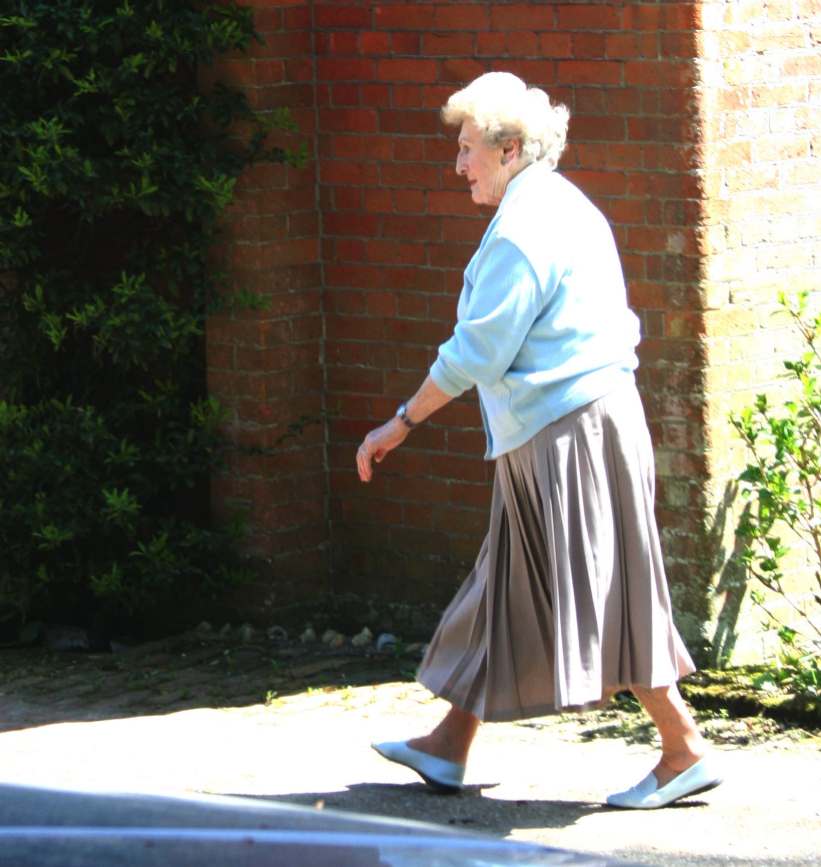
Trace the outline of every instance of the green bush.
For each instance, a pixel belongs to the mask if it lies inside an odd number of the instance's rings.
[[[783,362],[795,395],[781,407],[773,407],[765,394],[758,395],[755,404],[732,418],[732,423],[747,446],[751,460],[740,477],[742,494],[749,500],[736,531],[744,545],[742,557],[755,585],[751,591],[751,599],[765,615],[765,626],[777,630],[781,651],[771,670],[759,678],[761,686],[779,686],[799,694],[818,696],[821,682],[818,659],[821,648],[821,459],[821,355],[821,315],[812,316],[808,311],[808,296],[805,292],[792,302],[782,295],[781,302],[801,337],[804,346],[799,358]],[[810,576],[805,588],[791,591],[784,585],[785,559],[793,548],[806,557]],[[791,624],[773,610],[771,599],[779,599],[790,615]]]
[[[0,25],[0,418],[0,620],[40,615],[78,620],[138,618],[173,607],[182,621],[185,608],[244,572],[235,550],[236,528],[212,528],[208,513],[208,478],[219,457],[220,409],[205,393],[203,332],[208,305],[217,301],[223,279],[208,257],[239,172],[253,159],[284,160],[281,150],[265,151],[262,143],[272,127],[288,124],[281,114],[264,121],[252,112],[242,94],[222,85],[200,88],[196,71],[224,51],[245,49],[254,35],[251,13],[233,3],[189,0],[23,0],[5,3]],[[231,134],[242,123],[244,138]]]

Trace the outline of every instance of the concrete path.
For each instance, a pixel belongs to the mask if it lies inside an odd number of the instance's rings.
[[[602,808],[603,795],[640,779],[653,764],[653,748],[614,737],[587,739],[585,717],[546,719],[483,726],[473,752],[464,795],[432,795],[409,771],[380,759],[368,746],[372,740],[402,739],[426,730],[439,718],[445,706],[414,684],[392,683],[330,690],[311,690],[263,705],[219,709],[201,708],[160,715],[23,727],[0,734],[0,781],[35,785],[165,793],[202,792],[259,797],[330,808],[431,821],[591,853],[604,853],[643,863],[661,865],[689,864],[818,865],[821,861],[821,752],[818,739],[793,743],[783,739],[763,745],[715,749],[727,776],[724,786],[677,807],[651,812],[626,812]]]

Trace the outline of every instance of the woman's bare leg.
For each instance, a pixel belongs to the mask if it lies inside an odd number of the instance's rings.
[[[466,764],[469,751],[479,725],[479,719],[473,714],[452,705],[450,710],[430,734],[407,741],[409,746],[422,752],[460,764]]]
[[[642,704],[658,729],[662,743],[662,757],[653,772],[657,779],[659,787],[666,785],[676,776],[700,760],[706,752],[704,742],[688,709],[675,684],[666,687],[650,688],[631,686],[631,690]]]

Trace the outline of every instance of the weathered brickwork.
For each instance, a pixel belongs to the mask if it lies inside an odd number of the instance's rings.
[[[202,70],[243,89],[251,105],[263,114],[284,106],[290,109],[301,134],[270,142],[294,147],[305,141],[312,158],[299,170],[280,164],[258,164],[241,177],[227,218],[225,243],[215,253],[216,264],[229,269],[229,293],[249,293],[258,299],[259,308],[233,310],[211,317],[207,333],[209,388],[228,410],[226,432],[230,445],[225,472],[213,479],[212,496],[217,516],[238,508],[248,512],[251,529],[248,551],[259,566],[262,578],[259,592],[246,588],[251,605],[280,604],[327,586],[327,537],[325,435],[323,418],[322,313],[319,220],[316,197],[317,164],[313,156],[315,106],[313,37],[310,5],[304,2],[245,1],[253,9],[263,44],[252,44],[250,54],[222,59],[215,70]]]
[[[702,299],[706,356],[706,437],[708,466],[705,520],[716,545],[714,570],[720,571],[714,639],[718,653],[727,653],[735,647],[737,658],[760,654],[764,636],[756,630],[737,630],[740,595],[733,566],[725,561],[733,546],[733,517],[742,504],[738,503],[725,519],[725,505],[732,497],[731,483],[746,457],[728,425],[728,413],[752,403],[757,392],[767,391],[777,397],[782,388],[777,380],[795,344],[792,331],[776,313],[778,292],[817,291],[821,285],[821,173],[817,150],[821,135],[821,54],[818,47],[821,7],[817,0],[775,0],[771,2],[704,0],[700,41],[700,104],[702,147],[703,204],[700,246],[703,263]]]
[[[768,319],[778,287],[810,285],[817,268],[818,174],[811,147],[818,138],[818,0],[656,2],[473,2],[348,0],[282,3],[254,2],[265,43],[250,59],[232,58],[223,65],[263,109],[294,105],[302,133],[312,139],[316,157],[305,170],[254,170],[245,180],[232,213],[229,255],[236,281],[274,300],[271,310],[215,319],[208,344],[212,388],[231,406],[234,441],[273,450],[265,457],[235,454],[229,471],[215,483],[215,503],[243,502],[253,509],[254,550],[273,560],[272,584],[288,587],[296,575],[310,592],[309,571],[326,563],[316,549],[328,543],[327,574],[334,590],[377,591],[393,598],[446,600],[470,567],[485,530],[492,466],[481,460],[484,443],[473,395],[452,403],[385,461],[368,487],[354,473],[354,448],[365,432],[388,417],[419,385],[453,321],[461,274],[488,220],[454,172],[455,132],[442,128],[437,111],[452,92],[486,70],[510,69],[571,108],[570,144],[559,167],[601,206],[615,229],[632,304],[642,319],[640,384],[657,452],[657,509],[675,600],[691,647],[712,636],[712,584],[732,545],[722,507],[725,485],[739,463],[726,413],[772,381],[782,337]],[[324,413],[325,421],[276,446],[289,423]],[[733,605],[718,597],[725,613],[718,640],[724,643]]]
[[[400,594],[448,594],[470,566],[484,532],[490,469],[481,463],[482,439],[473,396],[447,410],[386,463],[370,488],[364,491],[354,477],[351,457],[356,439],[415,389],[450,327],[463,269],[487,221],[453,171],[453,133],[442,129],[436,112],[451,92],[485,70],[507,69],[544,88],[571,109],[570,145],[560,167],[601,205],[614,225],[634,305],[641,315],[644,334],[641,382],[659,456],[659,512],[671,552],[672,578],[692,579],[688,540],[701,531],[692,509],[705,475],[703,448],[703,342],[699,339],[697,226],[700,194],[691,129],[695,126],[696,5],[685,3],[522,3],[318,4],[317,85],[327,314],[329,403],[338,415],[331,428],[331,512],[336,580],[379,583],[390,575]]]

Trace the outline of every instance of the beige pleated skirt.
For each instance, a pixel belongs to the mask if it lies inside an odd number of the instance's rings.
[[[486,721],[506,721],[595,705],[609,689],[668,686],[695,668],[675,627],[654,514],[654,468],[652,447],[639,394],[632,384],[575,411],[546,427],[525,445],[497,459],[489,529],[473,569],[446,610],[416,676],[433,693]]]

